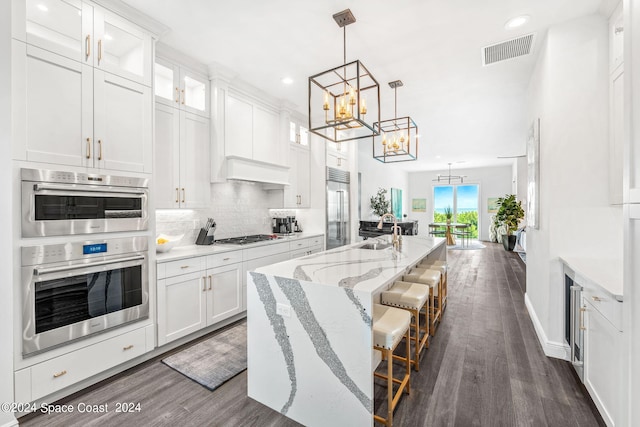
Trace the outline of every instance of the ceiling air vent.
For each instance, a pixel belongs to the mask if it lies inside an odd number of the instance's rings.
[[[492,45],[483,48],[483,66],[525,55],[531,54],[534,40],[534,34],[529,34],[524,36]]]

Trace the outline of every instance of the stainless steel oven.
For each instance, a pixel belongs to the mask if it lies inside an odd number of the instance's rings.
[[[30,169],[21,169],[22,217],[22,237],[37,237],[146,230],[148,225],[148,179],[142,178]]]
[[[26,356],[134,321],[147,318],[149,309],[148,256],[148,237],[130,237],[128,238],[93,240],[41,246],[23,247],[21,252],[22,262],[23,344],[22,353]]]

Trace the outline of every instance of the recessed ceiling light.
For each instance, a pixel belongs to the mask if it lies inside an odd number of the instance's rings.
[[[293,79],[290,77],[285,77],[281,80],[283,84],[289,85],[293,83]]]
[[[104,37],[107,40],[113,40],[113,38],[110,34],[106,33],[105,32]]]
[[[48,7],[42,4],[38,4],[37,7],[40,10],[44,12],[47,12],[48,11]]]
[[[510,30],[508,29],[513,29],[524,25],[525,24],[530,20],[530,16],[526,15],[523,15],[512,18],[505,23],[505,29]]]

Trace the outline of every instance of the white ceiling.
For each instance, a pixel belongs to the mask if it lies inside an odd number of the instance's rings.
[[[343,63],[343,33],[332,18],[334,13],[350,8],[358,21],[347,27],[347,61],[361,59],[381,85],[382,120],[393,117],[393,90],[386,84],[399,78],[405,85],[398,90],[398,116],[410,115],[418,124],[421,137],[419,161],[396,164],[408,170],[443,170],[449,162],[464,162],[464,168],[510,164],[511,160],[499,160],[495,157],[524,154],[527,128],[526,92],[538,48],[549,26],[591,13],[604,12],[611,0],[366,0],[123,0],[128,4],[171,28],[161,41],[206,65],[219,64],[236,72],[238,78],[259,88],[272,96],[292,102],[302,112],[307,111],[307,77]],[[482,67],[481,52],[484,46],[531,33],[537,33],[532,55]],[[513,16],[527,14],[532,18],[524,27],[507,31],[503,24]],[[371,150],[370,139],[358,141],[361,149]],[[295,82],[287,87],[281,81],[286,75]]]

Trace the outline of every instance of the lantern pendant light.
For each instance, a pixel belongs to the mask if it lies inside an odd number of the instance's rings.
[[[338,66],[309,77],[308,89],[309,131],[333,142],[349,141],[379,135],[373,124],[376,120],[380,122],[380,94],[379,85],[374,77],[359,60],[347,63],[346,56],[346,26],[355,22],[355,18],[349,9],[333,15],[334,20],[343,30],[343,65]]]
[[[394,118],[374,123],[374,127],[381,135],[372,137],[373,145],[373,157],[378,160],[384,163],[388,163],[417,160],[418,154],[418,126],[411,117],[398,117],[397,110],[397,88],[403,86],[402,81],[398,80],[389,82],[389,86],[394,89],[395,102],[394,107]]]

